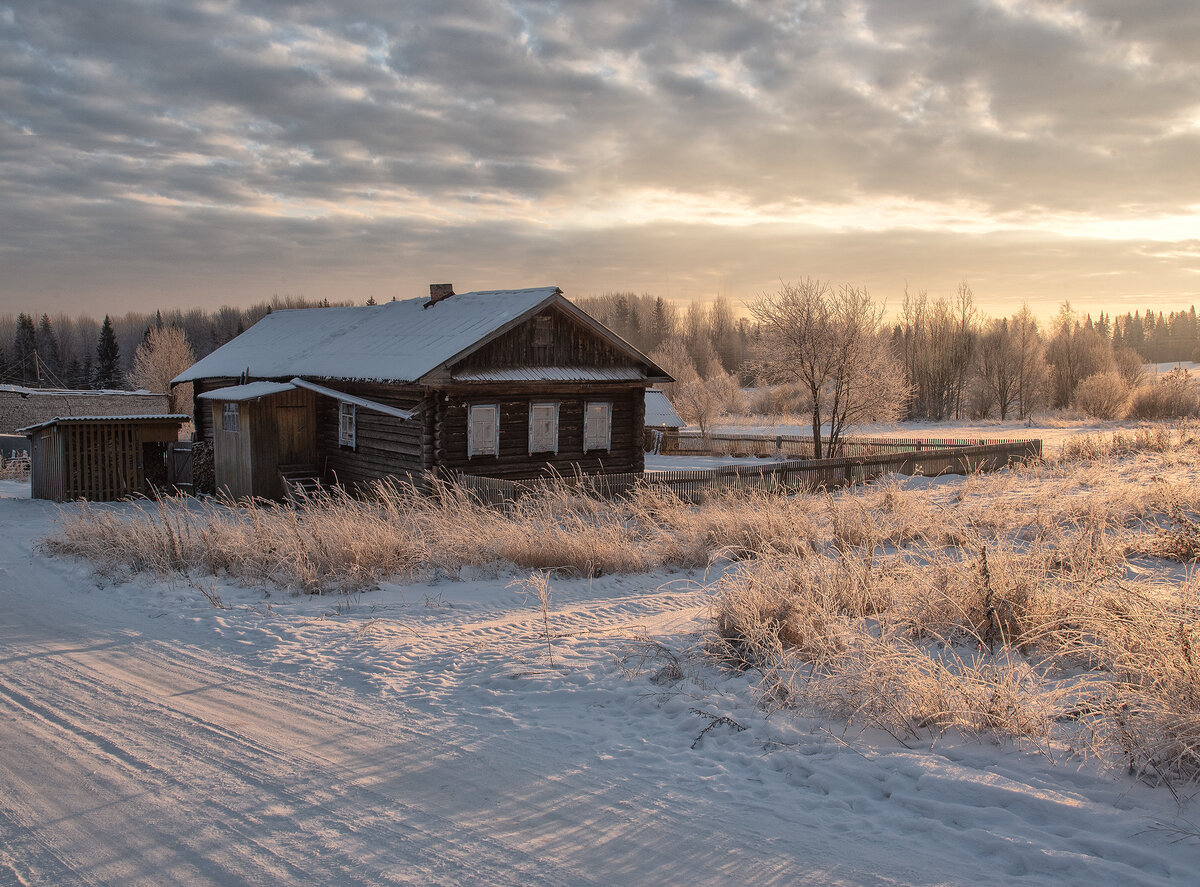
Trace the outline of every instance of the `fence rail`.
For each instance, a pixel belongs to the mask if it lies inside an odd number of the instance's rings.
[[[31,465],[29,453],[14,452],[6,456],[4,453],[0,452],[0,479],[14,479],[23,480],[29,476]]]
[[[705,435],[684,433],[663,435],[655,446],[661,455],[696,455],[716,456],[723,455],[813,459],[815,450],[812,437],[803,435],[731,434],[718,432]],[[885,438],[847,437],[839,442],[837,458],[867,456],[904,451],[922,451],[932,449],[955,449],[976,446],[1021,444],[1019,439],[941,438]]]
[[[544,489],[553,484],[577,485],[606,496],[620,496],[639,486],[667,487],[682,497],[694,499],[720,489],[757,489],[787,492],[835,488],[868,481],[886,473],[931,476],[996,470],[1014,463],[1040,459],[1042,455],[1042,440],[1010,440],[970,446],[931,447],[929,441],[922,441],[923,447],[899,452],[816,460],[801,459],[704,469],[523,480],[519,481],[470,475],[456,475],[456,482],[487,503],[501,503]]]

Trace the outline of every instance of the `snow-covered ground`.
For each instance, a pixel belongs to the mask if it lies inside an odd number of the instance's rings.
[[[680,572],[554,581],[549,609],[553,665],[536,603],[499,575],[382,588],[350,597],[308,597],[206,579],[110,583],[80,564],[39,554],[37,540],[52,532],[58,507],[28,498],[28,485],[3,482],[0,493],[0,884],[464,884],[1175,885],[1195,882],[1200,846],[1160,827],[1187,827],[1194,810],[1133,779],[993,744],[950,740],[910,748],[887,736],[842,736],[783,711],[769,716],[755,706],[746,678],[714,668],[695,652],[711,599],[704,574]],[[671,655],[677,656],[683,680],[665,680]]]

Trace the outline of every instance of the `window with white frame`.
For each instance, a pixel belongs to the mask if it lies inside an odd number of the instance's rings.
[[[584,424],[584,450],[607,450],[611,448],[611,424],[612,404],[608,402],[588,402],[585,409]]]
[[[558,402],[537,402],[530,405],[529,429],[529,453],[558,452]]]
[[[468,413],[468,458],[490,455],[497,455],[498,449],[499,408],[497,404],[478,404],[470,406]]]
[[[235,402],[227,402],[223,404],[221,427],[223,431],[235,433],[239,431],[239,404]]]
[[[339,404],[339,445],[353,448],[356,444],[356,408],[355,404],[342,401]]]

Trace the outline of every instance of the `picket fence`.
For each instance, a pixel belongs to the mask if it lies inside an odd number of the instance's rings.
[[[925,439],[919,447],[897,452],[826,459],[796,459],[703,469],[513,480],[462,474],[455,476],[456,482],[484,502],[498,504],[546,489],[550,484],[576,486],[603,496],[621,496],[639,486],[666,487],[684,498],[695,499],[717,490],[750,489],[793,492],[829,489],[866,482],[887,473],[930,476],[991,471],[1016,463],[1042,459],[1042,440],[1006,440],[966,446],[959,440],[952,447],[932,445]]]

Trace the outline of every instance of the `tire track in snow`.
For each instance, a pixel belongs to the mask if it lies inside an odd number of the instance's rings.
[[[350,782],[355,774],[329,757],[314,754],[311,749],[284,748],[220,724],[184,707],[117,690],[98,680],[71,655],[30,675],[28,689],[13,688],[10,675],[4,686],[4,698],[22,703],[22,710],[34,713],[46,732],[68,734],[55,745],[72,749],[76,757],[106,759],[126,776],[116,782],[148,782],[163,803],[187,803],[187,792],[205,784],[219,787],[221,796],[239,799],[251,794],[256,806],[204,800],[194,814],[216,833],[208,844],[243,848],[243,857],[213,873],[215,880],[246,874],[246,865],[263,872],[269,880],[362,884],[385,883],[393,879],[357,876],[361,861],[339,850],[347,841],[370,855],[371,846],[395,850],[398,843],[405,845],[403,879],[417,875],[426,883],[441,883],[452,870],[454,882],[503,883],[584,883],[591,880],[577,871],[559,870],[528,854],[476,833],[455,837],[460,828],[447,819],[400,804],[396,798]],[[263,831],[262,809],[279,811],[269,831],[286,835],[323,835],[318,877],[298,840],[276,840],[270,847],[259,839]],[[122,720],[109,725],[114,735],[102,738],[88,721],[89,714],[122,710]],[[200,871],[217,863],[210,853],[191,857],[189,867]],[[180,853],[186,852],[187,836],[162,835]],[[490,847],[490,865],[479,862],[479,850]],[[146,760],[144,748],[157,750],[158,761]],[[199,694],[172,696],[165,700],[195,700]],[[90,699],[91,707],[81,707],[72,700]],[[43,702],[32,701],[30,692],[42,693]],[[260,700],[267,708],[279,701],[268,698]],[[142,659],[141,677],[151,670]],[[268,797],[261,801],[255,793],[264,791]],[[182,768],[185,778],[171,775]]]

